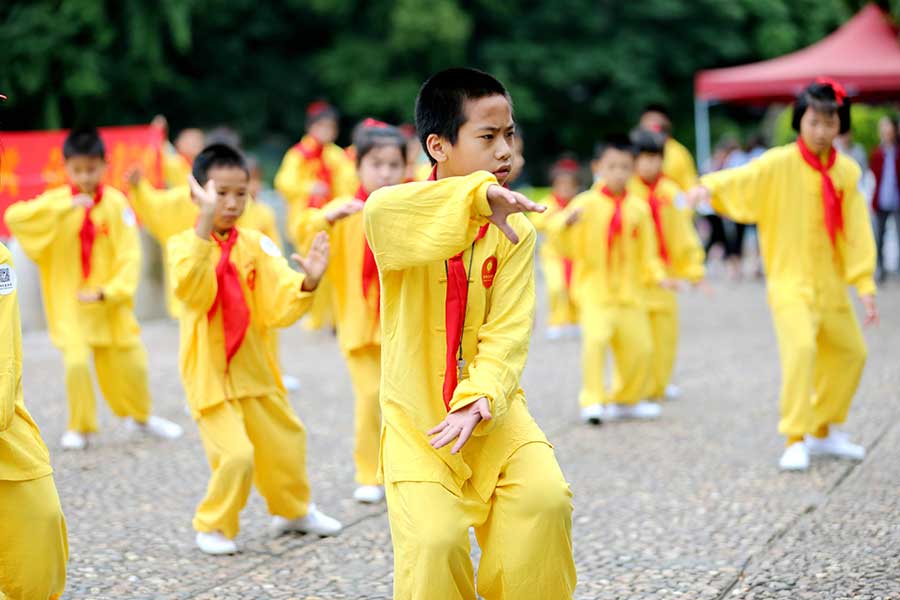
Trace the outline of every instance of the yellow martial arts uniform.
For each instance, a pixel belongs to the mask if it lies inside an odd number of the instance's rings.
[[[66,525],[53,479],[48,452],[37,426],[26,409],[23,400],[21,331],[15,268],[9,250],[0,243],[0,364],[3,373],[0,377],[0,598],[42,600],[60,598],[65,586],[68,554]]]
[[[664,146],[664,151],[663,172],[665,176],[672,180],[683,190],[688,190],[696,184],[698,176],[695,164],[692,156],[689,150],[683,145],[672,137],[668,137]]]
[[[477,592],[486,600],[571,599],[576,580],[571,543],[571,493],[545,437],[529,413],[519,381],[525,363],[534,313],[534,228],[523,214],[508,219],[522,240],[513,246],[496,227],[490,226],[482,239],[475,241],[491,210],[485,192],[497,181],[490,173],[478,172],[469,176],[391,186],[372,193],[363,212],[366,234],[379,267],[382,293],[382,415],[381,470],[385,484],[395,556],[395,600],[475,600],[467,529],[474,527],[482,552]],[[433,450],[426,432],[447,417],[442,391],[446,354],[445,307],[447,280],[444,261],[463,251],[462,265],[472,263],[461,351],[466,362],[449,404],[453,411],[487,397],[493,418],[480,424],[459,454],[451,455],[450,446]]]
[[[283,197],[287,206],[287,231],[294,236],[305,229],[299,223],[307,208],[319,208],[332,199],[355,194],[358,184],[354,163],[340,147],[334,144],[329,144],[322,148],[320,158],[307,159],[304,151],[315,154],[320,142],[311,136],[306,134],[298,144],[289,149],[285,155],[274,180],[274,187]],[[307,321],[310,329],[317,329],[331,325],[333,321],[331,310],[331,286],[330,277],[327,273],[319,285]],[[322,162],[330,175],[330,188],[324,196],[312,197],[312,190],[316,183],[321,182]],[[312,239],[295,237],[289,241],[300,251],[306,251]]]
[[[213,239],[200,239],[193,230],[184,231],[169,240],[168,253],[175,294],[185,307],[180,318],[180,371],[192,415],[197,422],[212,472],[206,495],[198,507],[192,525],[201,532],[221,531],[226,537],[235,538],[239,528],[238,514],[247,501],[252,481],[263,496],[271,513],[290,519],[305,516],[309,501],[309,487],[305,467],[305,431],[286,398],[270,339],[274,328],[292,325],[310,306],[313,294],[301,291],[305,276],[292,270],[271,239],[252,229],[236,229],[239,235],[229,259],[237,268],[251,320],[243,341],[227,367],[222,308],[208,316],[217,294],[216,266],[222,251]]]
[[[583,350],[583,385],[579,400],[582,407],[611,403],[634,404],[644,399],[653,351],[651,332],[646,310],[646,287],[659,284],[664,278],[664,269],[659,257],[649,209],[636,196],[628,195],[622,203],[622,232],[615,239],[610,252],[608,241],[610,222],[614,212],[614,201],[603,190],[603,184],[597,184],[590,190],[576,196],[565,209],[552,218],[549,224],[552,239],[561,254],[574,259],[576,299],[581,315]],[[617,375],[611,395],[605,391],[605,367],[606,351],[611,347],[615,359]],[[566,226],[567,217],[575,210],[582,210],[579,220],[571,226]]]
[[[355,397],[355,442],[354,457],[356,469],[356,481],[361,485],[378,485],[377,473],[381,419],[379,404],[379,389],[381,377],[381,336],[379,318],[377,280],[370,289],[368,297],[364,296],[362,280],[364,251],[366,244],[362,213],[356,213],[329,225],[326,217],[327,212],[354,199],[350,196],[336,199],[321,209],[309,209],[301,220],[303,231],[298,233],[298,237],[311,237],[317,231],[328,231],[331,249],[328,268],[332,285],[332,309],[336,322],[338,342],[349,369]]]
[[[674,182],[663,176],[656,185],[654,195],[660,203],[659,216],[663,239],[661,243],[653,220],[654,232],[657,236],[658,247],[665,245],[667,257],[659,256],[663,260],[667,278],[686,280],[696,284],[705,277],[704,252],[692,221],[690,209],[678,206],[681,191]],[[646,291],[646,302],[653,344],[653,355],[646,397],[662,400],[674,369],[679,331],[677,293],[657,285],[651,285]],[[635,175],[629,182],[628,192],[644,202],[649,203],[651,189],[647,183]]]
[[[544,237],[539,250],[539,255],[549,299],[549,306],[548,325],[552,328],[578,324],[578,312],[574,297],[574,292],[571,287],[574,273],[574,265],[571,259],[561,256],[556,250],[553,243],[548,239],[550,232],[547,226],[551,218],[565,207],[551,194],[542,203],[548,207],[544,213],[537,213],[531,217],[536,228]]]
[[[65,186],[50,190],[33,200],[14,204],[5,213],[6,223],[26,253],[39,266],[45,313],[51,340],[63,353],[69,410],[69,430],[85,433],[97,431],[96,404],[88,363],[92,355],[100,389],[113,412],[120,417],[131,417],[142,424],[149,417],[151,405],[147,374],[147,357],[133,309],[134,296],[138,283],[141,264],[140,248],[135,217],[123,194],[111,186],[104,186],[101,202],[90,211],[96,232],[91,258],[91,271],[87,280],[83,279],[80,236],[85,208],[73,206],[71,187]],[[84,304],[76,298],[79,290],[103,292],[103,300]]]
[[[177,152],[174,147],[167,143],[162,153],[163,178],[167,188],[179,187],[185,185],[192,170],[192,165],[184,156]]]
[[[844,423],[866,361],[867,349],[848,294],[847,285],[853,285],[860,296],[874,294],[875,247],[865,199],[857,189],[861,171],[855,162],[839,152],[829,173],[842,200],[843,230],[833,247],[825,227],[821,175],[804,161],[795,142],[769,151],[747,165],[704,176],[700,182],[712,192],[712,206],[717,212],[740,223],[757,223],[760,250],[767,278],[768,296],[780,351],[782,376],[780,433],[792,438],[818,432],[823,426]]]

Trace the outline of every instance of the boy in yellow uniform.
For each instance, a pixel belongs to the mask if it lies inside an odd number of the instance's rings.
[[[634,159],[632,146],[627,135],[612,136],[598,148],[598,163],[602,179],[590,190],[575,197],[570,204],[550,221],[549,230],[559,252],[575,261],[576,301],[580,309],[583,346],[583,384],[579,399],[583,418],[587,423],[598,424],[604,419],[635,418],[656,418],[660,413],[659,404],[644,401],[653,350],[651,332],[646,310],[646,289],[664,282],[664,271],[658,252],[649,210],[638,198],[627,193],[627,184],[633,172]],[[614,356],[617,376],[611,393],[606,393],[604,372],[607,350],[611,347]]]
[[[384,487],[379,485],[377,473],[381,427],[379,396],[381,373],[381,335],[379,307],[380,289],[374,255],[366,242],[361,211],[370,194],[385,186],[401,184],[404,180],[406,165],[406,141],[398,129],[372,119],[367,119],[355,129],[354,141],[358,174],[361,184],[355,196],[336,199],[321,209],[310,209],[305,225],[311,230],[300,234],[310,236],[315,231],[328,230],[332,249],[329,269],[333,286],[333,310],[336,320],[338,341],[348,366],[355,394],[355,459],[357,488],[353,496],[358,502],[374,503],[384,500]]]
[[[687,280],[698,286],[705,276],[704,253],[691,219],[691,213],[678,186],[662,174],[665,138],[661,135],[648,130],[638,129],[631,134],[635,148],[635,172],[628,184],[629,193],[644,202],[651,214],[659,256],[664,265],[668,280]],[[653,343],[653,355],[647,396],[655,400],[678,397],[678,388],[670,383],[676,355],[678,336],[678,307],[676,291],[652,284],[646,291],[646,302]]]
[[[573,294],[572,283],[574,264],[572,259],[560,256],[549,239],[544,239],[539,251],[542,269],[549,298],[549,311],[546,337],[550,340],[577,336],[578,313]],[[547,210],[533,219],[535,226],[546,238],[548,231],[546,226],[551,218],[566,207],[573,198],[580,192],[579,163],[571,157],[563,157],[555,163],[551,170],[552,192],[543,204],[547,206]]]
[[[302,531],[331,536],[341,530],[341,524],[317,510],[311,503],[305,468],[305,430],[287,400],[269,339],[274,328],[291,325],[308,309],[317,284],[327,265],[328,243],[324,233],[315,239],[307,259],[294,255],[307,275],[292,271],[272,240],[257,231],[235,227],[247,201],[249,174],[243,157],[231,147],[219,144],[207,147],[195,158],[191,192],[200,206],[196,227],[171,238],[168,248],[175,292],[184,307],[181,317],[180,369],[191,412],[196,420],[212,471],[210,482],[193,520],[198,548],[209,554],[228,554],[238,551],[233,539],[239,530],[239,514],[249,495],[251,483],[255,483],[272,513],[272,532]]]
[[[501,82],[477,70],[456,68],[440,72],[424,83],[416,102],[416,125],[421,140],[434,166],[433,180],[383,188],[372,195],[363,210],[366,235],[378,266],[381,284],[382,348],[381,404],[383,419],[381,458],[395,558],[394,593],[395,600],[475,600],[476,594],[467,533],[472,526],[482,550],[477,593],[486,600],[571,599],[576,581],[571,542],[571,494],[548,441],[529,414],[519,380],[525,363],[534,312],[533,256],[536,232],[522,211],[543,209],[523,196],[500,187],[512,169],[514,129],[510,99]]]
[[[697,170],[692,156],[687,148],[671,136],[672,124],[668,108],[661,104],[650,104],[644,110],[639,122],[639,128],[664,135],[665,139],[663,167],[663,174],[677,184],[681,190],[687,190],[697,183]]]
[[[85,449],[90,435],[98,431],[95,400],[89,364],[92,355],[100,389],[114,414],[127,419],[127,427],[168,439],[178,438],[183,430],[176,424],[152,414],[147,372],[147,357],[133,311],[134,296],[137,288],[141,261],[135,218],[123,193],[100,183],[106,167],[104,145],[95,129],[72,131],[63,144],[66,172],[71,185],[50,189],[34,200],[13,204],[5,214],[6,223],[27,254],[39,267],[47,323],[52,341],[62,351],[69,408],[69,424],[61,444],[68,449]]]
[[[60,598],[65,586],[68,553],[66,524],[54,482],[48,453],[37,426],[26,409],[23,401],[21,332],[16,275],[10,252],[0,243],[0,361],[4,373],[0,381],[0,598],[44,600]]]
[[[794,104],[793,127],[799,134],[796,142],[769,151],[745,166],[705,176],[689,195],[693,205],[709,201],[715,211],[738,222],[757,225],[768,290],[781,360],[782,375],[779,430],[788,440],[779,465],[784,470],[806,470],[812,455],[832,455],[861,461],[865,448],[852,443],[836,426],[845,421],[866,360],[866,346],[847,291],[848,284],[855,287],[866,312],[866,325],[878,322],[875,279],[875,247],[865,199],[859,192],[860,169],[853,160],[837,152],[832,144],[838,134],[850,130],[850,103],[841,85],[823,78],[802,91]]]

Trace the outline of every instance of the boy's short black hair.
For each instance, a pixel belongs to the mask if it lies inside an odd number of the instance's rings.
[[[239,168],[244,171],[249,179],[250,173],[247,162],[243,155],[235,148],[225,144],[211,144],[204,148],[194,159],[192,171],[193,176],[201,186],[207,185],[209,171],[214,168],[230,167]]]
[[[399,128],[395,127],[374,119],[368,118],[361,122],[354,128],[352,140],[356,153],[356,165],[359,166],[364,156],[377,147],[388,146],[395,146],[399,150],[405,165],[406,161],[406,150],[407,140]]]
[[[633,146],[633,150],[635,154],[644,154],[663,155],[666,139],[662,134],[642,128],[635,128],[630,135],[630,139]]]
[[[96,128],[80,128],[71,130],[65,139],[63,146],[63,155],[66,160],[78,156],[82,156],[98,158],[105,160],[105,146]]]
[[[627,152],[633,155],[635,154],[635,148],[627,134],[623,133],[614,133],[606,136],[599,142],[595,145],[594,154],[594,159],[597,160],[601,159],[608,149],[613,149],[618,150],[623,152]]]
[[[818,81],[806,87],[796,98],[793,109],[792,126],[796,132],[800,133],[800,121],[808,108],[821,112],[838,115],[840,123],[840,133],[845,133],[850,130],[851,122],[850,99],[845,96],[843,89],[836,90],[833,83],[829,81]]]
[[[339,113],[336,108],[324,100],[318,100],[313,102],[307,107],[306,116],[306,127],[308,128],[320,120],[330,119],[337,121],[339,118]]]
[[[458,67],[444,70],[430,77],[422,86],[418,94],[415,105],[415,124],[420,141],[427,154],[427,139],[432,133],[447,139],[452,145],[457,142],[459,129],[466,123],[465,101],[478,99],[496,95],[504,95],[512,107],[512,100],[504,85],[490,74],[475,69]],[[436,161],[429,155],[433,165]]]

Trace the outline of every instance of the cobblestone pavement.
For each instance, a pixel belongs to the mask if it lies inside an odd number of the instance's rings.
[[[778,375],[777,351],[761,283],[749,281],[735,285],[719,282],[713,299],[687,292],[682,299],[682,341],[676,377],[683,397],[666,405],[660,421],[587,427],[578,422],[579,350],[578,341],[545,342],[539,316],[524,383],[532,411],[549,436],[575,495],[574,532],[580,599],[671,598],[707,599],[844,598],[873,599],[900,598],[900,403],[900,285],[889,286],[882,295],[883,324],[866,332],[871,356],[846,429],[870,449],[862,465],[821,459],[807,474],[780,474],[775,467],[783,442],[776,434]],[[346,531],[334,540],[300,536],[268,539],[266,506],[255,492],[243,514],[239,556],[215,558],[204,556],[194,547],[190,516],[207,483],[208,470],[195,425],[186,414],[177,369],[177,326],[170,322],[145,324],[156,412],[185,426],[186,437],[171,443],[130,437],[101,401],[102,433],[88,452],[63,452],[57,444],[66,420],[61,358],[41,331],[25,336],[25,397],[52,451],[57,484],[69,525],[71,549],[67,598],[326,599],[390,599],[392,554],[384,507],[363,507],[353,503],[351,388],[337,347],[330,335],[291,328],[281,337],[284,371],[301,379],[303,388],[290,398],[310,431],[308,465],[316,504],[346,523]]]

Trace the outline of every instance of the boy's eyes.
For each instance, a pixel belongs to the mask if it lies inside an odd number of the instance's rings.
[[[486,135],[482,135],[481,138],[486,140],[490,140],[494,139],[494,135],[492,134],[484,134]]]

